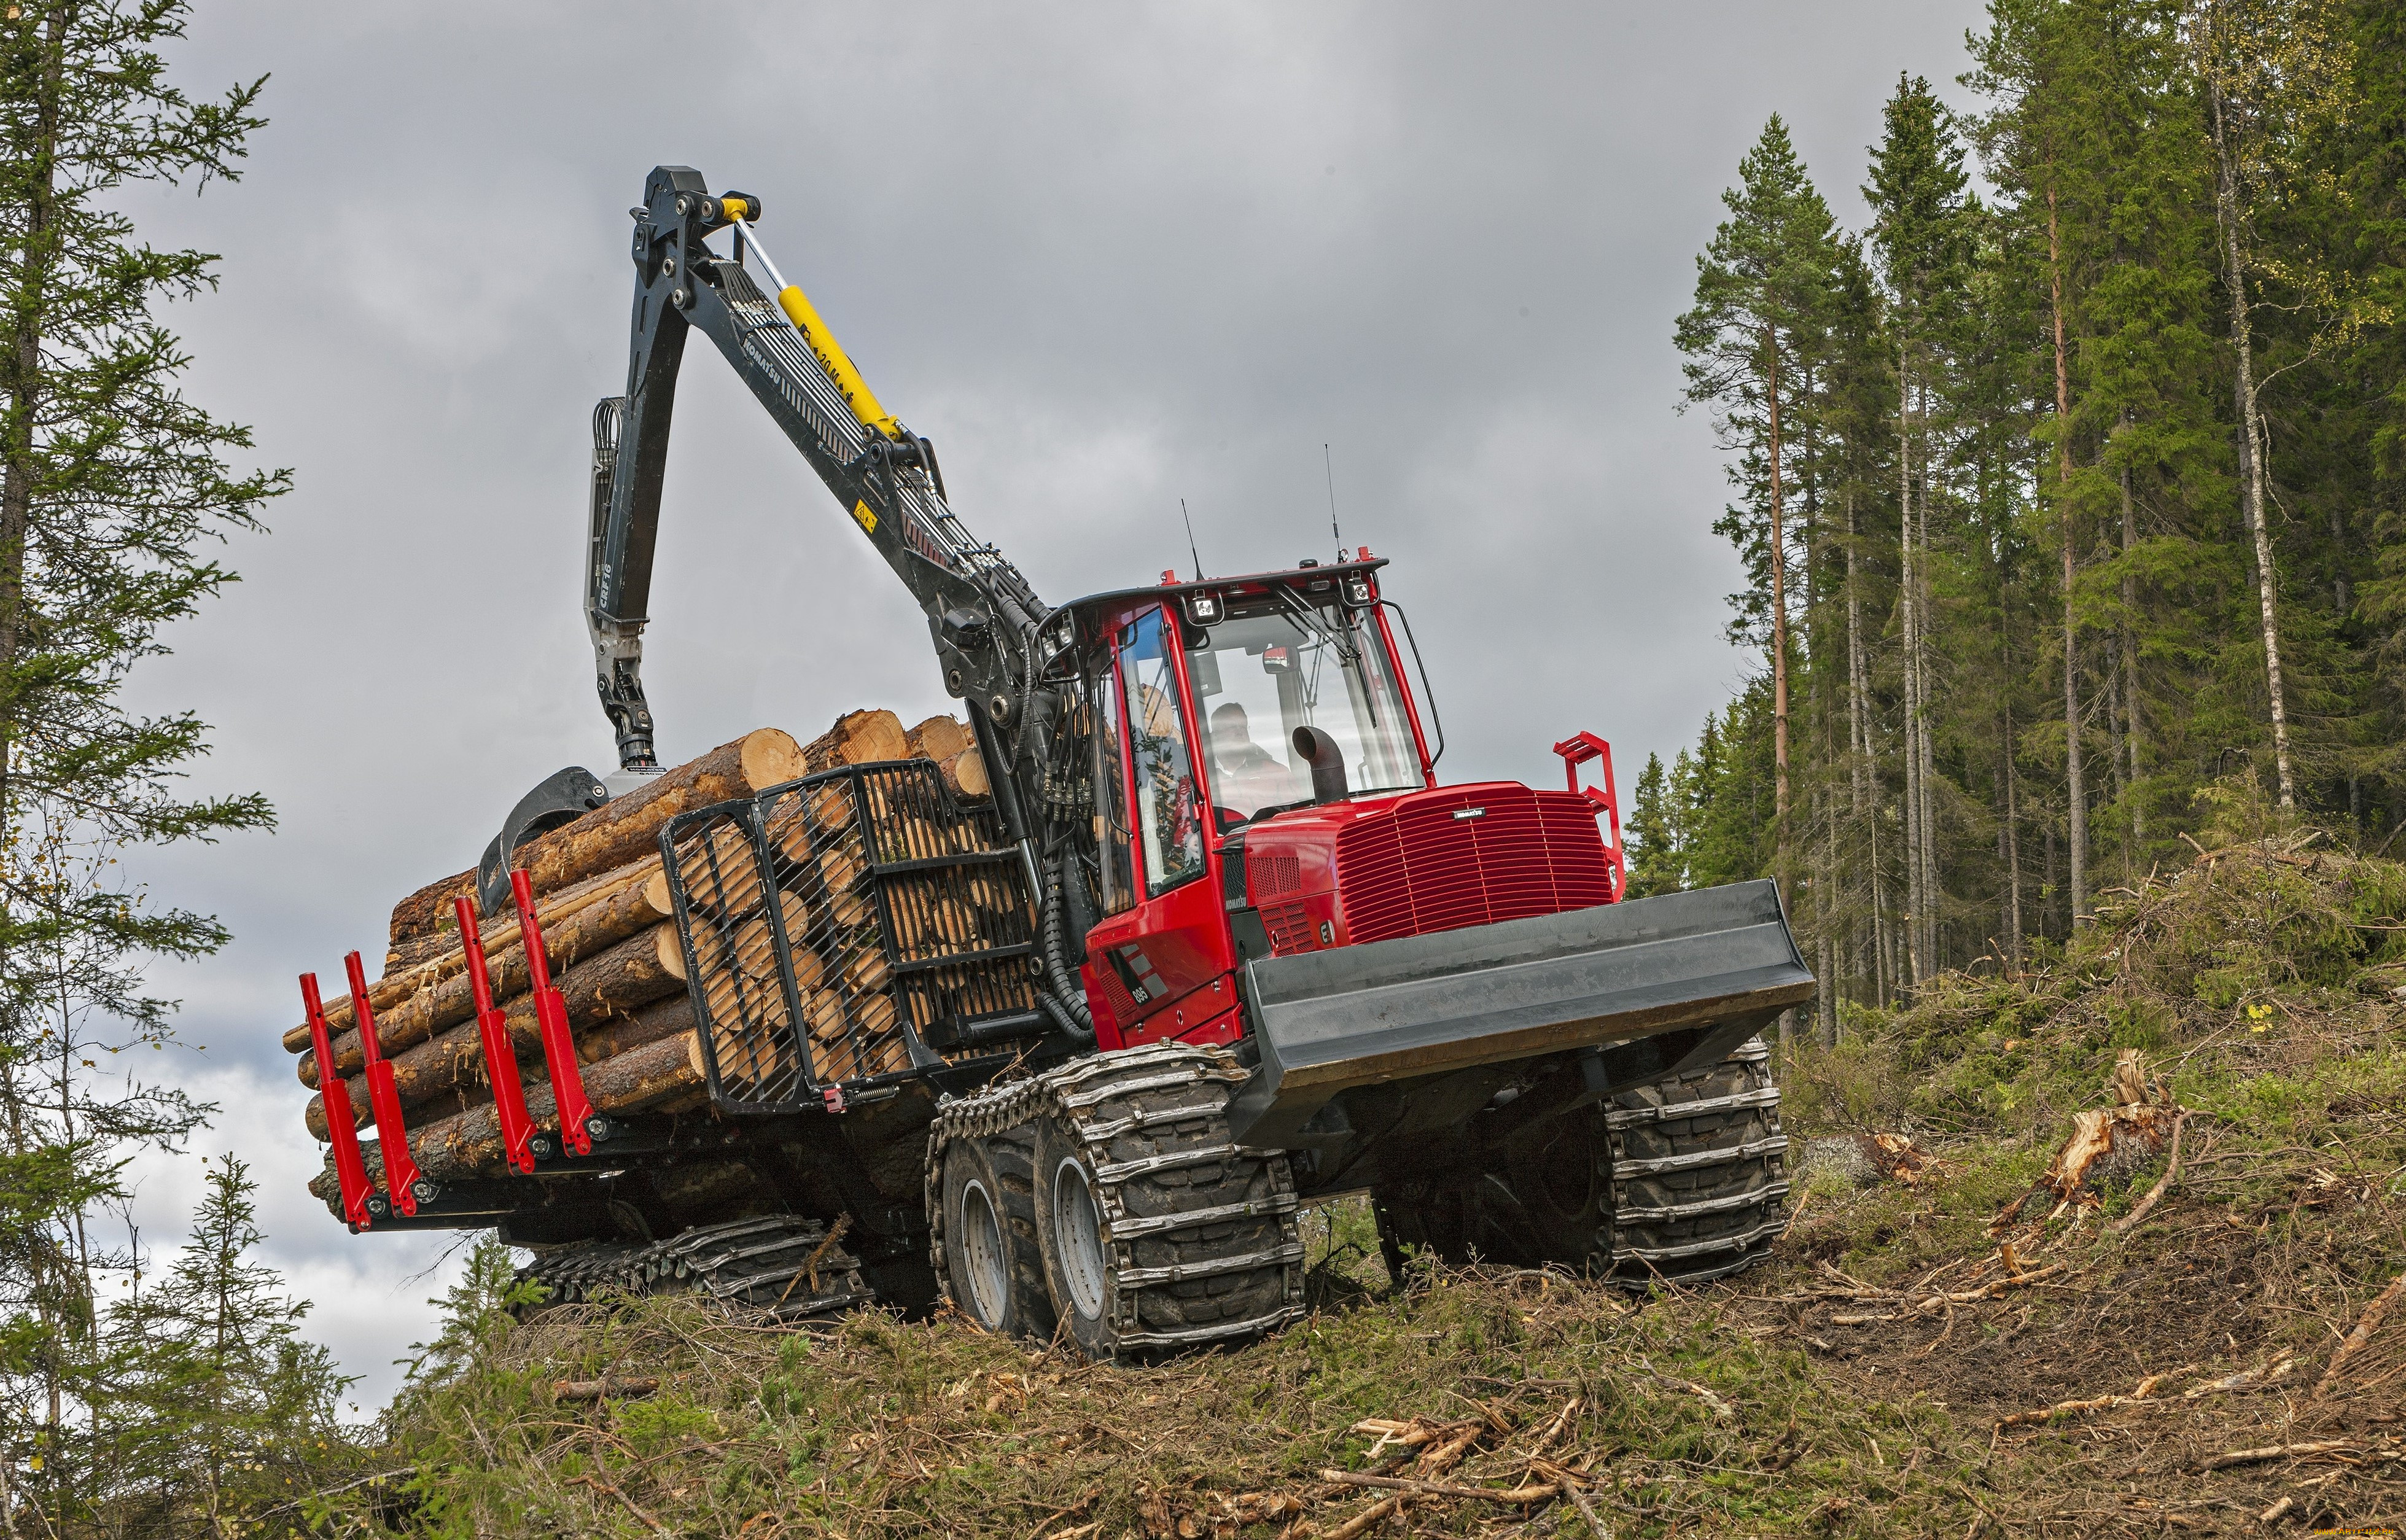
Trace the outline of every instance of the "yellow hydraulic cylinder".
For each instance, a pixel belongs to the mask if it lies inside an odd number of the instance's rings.
[[[777,295],[780,307],[796,327],[860,423],[890,439],[899,439],[901,430],[897,418],[885,411],[800,287],[787,285]]]

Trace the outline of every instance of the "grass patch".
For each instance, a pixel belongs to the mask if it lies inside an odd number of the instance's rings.
[[[1017,1536],[1182,1540],[1332,1534],[1388,1494],[1323,1479],[1323,1470],[1414,1469],[1356,1423],[1419,1418],[1479,1432],[1446,1480],[1503,1490],[1569,1469],[1616,1536],[2253,1533],[2257,1514],[2287,1496],[2291,1521],[2373,1524],[2406,1512],[2397,1406],[2406,1377],[2406,1321],[2378,1334],[2327,1395],[2314,1392],[2332,1349],[2406,1257],[2406,866],[2258,841],[2119,895],[2061,955],[2017,975],[1949,975],[1900,1011],[1852,1013],[1847,1042],[1784,1065],[1790,1133],[1807,1143],[1905,1134],[1931,1158],[1911,1176],[1859,1183],[1843,1162],[1813,1163],[1797,1184],[1801,1212],[1769,1266],[1711,1289],[1641,1296],[1549,1273],[1385,1268],[1366,1204],[1341,1200],[1309,1213],[1311,1317],[1265,1344],[1151,1367],[1113,1368],[983,1334],[956,1316],[913,1323],[870,1310],[815,1335],[774,1330],[670,1298],[509,1316],[506,1259],[488,1255],[379,1434],[398,1481],[321,1500],[325,1533],[447,1535]],[[2133,1048],[2188,1115],[2179,1180],[2129,1234],[2115,1232],[2160,1167],[1992,1234],[1997,1216],[2042,1175],[2077,1111],[2105,1104],[2108,1073]],[[1370,1534],[1586,1534],[1573,1506],[1424,1497]],[[658,1376],[656,1394],[595,1404],[552,1403],[553,1380]],[[2331,1449],[2205,1469],[2222,1452],[2313,1443]],[[2130,1395],[2153,1378],[2147,1397],[2014,1421],[2059,1404]]]

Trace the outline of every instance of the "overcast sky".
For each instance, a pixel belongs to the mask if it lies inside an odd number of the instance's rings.
[[[1206,570],[1244,571],[1330,553],[1325,443],[1345,540],[1394,559],[1386,587],[1412,615],[1448,733],[1447,779],[1558,777],[1548,745],[1581,728],[1611,739],[1626,789],[1649,751],[1670,756],[1750,670],[1720,639],[1737,566],[1710,529],[1727,491],[1704,417],[1682,417],[1672,331],[1741,154],[1777,110],[1840,219],[1860,228],[1864,154],[1901,69],[1928,75],[1955,101],[1969,0],[1655,5],[911,6],[326,5],[211,0],[176,57],[191,92],[272,74],[243,181],[133,200],[146,238],[222,253],[220,292],[167,313],[193,354],[191,394],[256,431],[262,461],[294,469],[297,488],[228,554],[245,578],[138,677],[145,707],[196,707],[216,728],[200,787],[268,793],[279,830],[135,862],[158,897],[220,914],[237,940],[206,966],[159,971],[200,1052],[157,1063],[225,1109],[195,1151],[238,1150],[262,1177],[270,1251],[374,1405],[447,1276],[440,1236],[349,1236],[300,1190],[318,1158],[278,1034],[297,1017],[296,973],[336,979],[347,949],[380,957],[393,900],[473,861],[519,793],[561,765],[613,766],[579,608],[590,408],[625,384],[629,209],[653,164],[677,162],[766,201],[763,240],[830,321],[889,408],[938,442],[957,511],[1055,602],[1188,565],[1178,500],[1190,505]],[[764,724],[807,737],[850,708],[945,709],[922,624],[899,587],[708,346],[687,348],[652,602],[646,676],[664,760],[680,760]],[[173,1240],[199,1182],[192,1161],[146,1158],[138,1213],[150,1244]]]

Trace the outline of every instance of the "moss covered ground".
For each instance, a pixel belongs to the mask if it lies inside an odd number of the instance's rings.
[[[1946,976],[1901,1010],[1850,1019],[1836,1049],[1798,1049],[1783,1067],[1801,1210],[1770,1265],[1707,1289],[1635,1293],[1555,1274],[1414,1267],[1390,1279],[1358,1199],[1313,1211],[1312,1317],[1255,1348],[1139,1367],[1085,1366],[1063,1351],[990,1337],[953,1315],[915,1323],[868,1311],[816,1335],[780,1331],[668,1299],[511,1315],[504,1259],[488,1254],[413,1382],[311,1508],[321,1533],[501,1536],[1006,1536],[1068,1540],[1434,1534],[1722,1535],[2237,1534],[2406,1524],[2406,1318],[2342,1346],[2406,1262],[2406,866],[2343,854],[2303,830],[2233,843],[2205,838],[2193,866],[2104,896],[2095,925],[2041,965]],[[2044,1176],[2075,1113],[2106,1105],[2116,1062],[2137,1049],[2154,1097],[2182,1109],[2178,1170],[2158,1151],[2066,1202],[2051,1191],[1998,1222]],[[559,1382],[658,1381],[592,1401],[556,1396]],[[1362,1484],[1364,1476],[1488,1491],[1460,1495]]]

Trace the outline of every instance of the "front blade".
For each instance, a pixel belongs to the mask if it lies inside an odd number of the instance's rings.
[[[1775,883],[1759,881],[1481,926],[1247,963],[1248,989],[1255,1015],[1261,1064],[1229,1109],[1238,1141],[1277,1146],[1334,1095],[1349,1088],[1600,1046],[1699,1026],[1760,1024],[1811,997],[1816,984],[1787,926]]]

